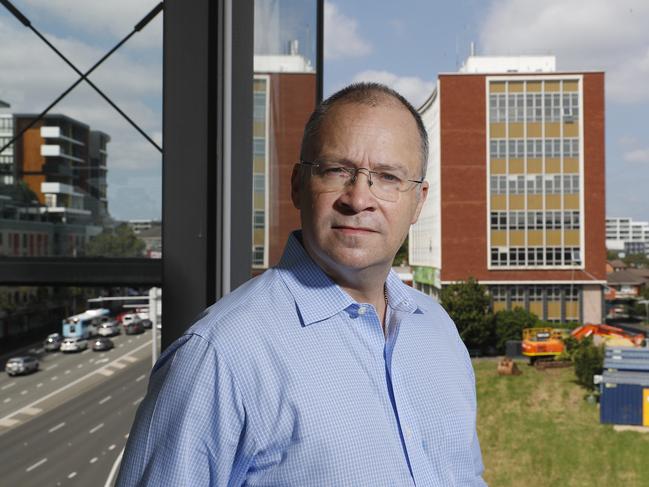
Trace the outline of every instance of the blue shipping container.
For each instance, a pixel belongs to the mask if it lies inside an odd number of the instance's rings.
[[[640,372],[604,372],[602,382],[600,386],[600,423],[612,424],[643,425],[643,407],[649,407],[643,404],[643,390],[649,389],[649,374]]]

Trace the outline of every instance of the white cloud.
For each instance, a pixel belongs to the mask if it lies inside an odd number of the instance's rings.
[[[649,149],[637,149],[629,151],[624,154],[624,160],[628,162],[641,163],[649,163]]]
[[[564,70],[605,70],[607,78],[607,94],[617,101],[632,102],[649,100],[649,35],[649,2],[642,0],[628,0],[621,2],[613,2],[606,0],[546,0],[542,2],[527,0],[495,0],[482,26],[480,55],[555,54],[558,68]]]
[[[362,38],[358,32],[358,25],[357,21],[346,16],[339,11],[337,6],[330,2],[326,1],[324,7],[324,55],[327,60],[355,57],[361,57],[369,54],[372,50],[371,44],[366,40]]]
[[[17,7],[36,24],[40,21],[55,21],[57,25],[65,27],[67,31],[83,33],[96,38],[102,36],[120,39],[129,33],[136,24],[158,4],[160,0],[112,0],[108,1],[78,0],[23,0],[15,3]],[[143,30],[135,35],[129,42],[130,48],[158,48],[161,44],[161,30],[163,11]],[[154,24],[158,24],[154,29]]]
[[[416,108],[423,104],[435,87],[435,83],[430,81],[423,80],[417,77],[402,77],[387,71],[367,70],[354,75],[353,82],[369,81],[382,83],[392,88],[401,94]]]
[[[83,81],[50,112],[67,115],[89,125],[92,129],[105,131],[111,138],[108,148],[109,206],[114,216],[125,218],[145,217],[151,213],[150,205],[123,205],[114,200],[123,196],[122,189],[132,186],[136,177],[148,183],[139,182],[137,194],[145,188],[149,195],[140,194],[140,199],[158,202],[156,214],[160,211],[161,154],[91,88]],[[0,13],[0,45],[12,47],[0,50],[0,99],[10,104],[13,113],[39,113],[65,89],[78,78],[77,74],[29,30],[10,16]],[[156,48],[132,49],[133,43],[140,34],[133,37],[90,76],[91,80],[149,135],[160,144],[162,121],[161,113],[162,79],[162,19],[156,19],[142,33],[150,30],[151,39],[158,38]],[[98,25],[96,34],[101,33],[105,14],[108,25],[122,16],[114,3],[108,3],[115,12],[108,12],[97,2],[88,2],[96,7],[96,12],[83,3],[70,0],[55,0],[51,3],[69,6],[56,16],[52,8],[49,29],[66,35],[56,35],[39,26],[39,30],[83,72],[97,61],[118,39],[105,39],[113,35],[112,27],[101,34],[103,38],[66,28],[74,21],[88,29],[91,21]],[[148,10],[148,6],[132,20],[121,18],[127,33]],[[36,6],[32,12],[27,11],[31,0],[16,5],[36,23]],[[38,16],[49,12],[50,2],[39,4]],[[72,6],[80,8],[71,15],[69,10]],[[123,3],[127,12],[130,4],[120,1],[118,7]]]

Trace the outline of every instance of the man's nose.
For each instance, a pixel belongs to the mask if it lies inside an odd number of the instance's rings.
[[[359,212],[375,206],[375,198],[371,191],[370,187],[372,183],[370,172],[366,169],[362,168],[357,171],[355,175],[345,187],[341,196],[340,202],[347,207],[355,212]]]

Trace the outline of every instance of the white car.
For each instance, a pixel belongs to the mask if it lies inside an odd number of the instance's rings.
[[[87,349],[89,343],[85,339],[78,337],[71,338],[65,338],[62,343],[60,349],[61,352],[78,352]]]
[[[102,323],[98,328],[97,333],[101,336],[112,336],[120,334],[121,330],[117,322],[113,321],[109,321],[111,322],[106,322]]]

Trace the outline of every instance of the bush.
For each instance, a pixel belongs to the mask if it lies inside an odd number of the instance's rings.
[[[494,345],[494,324],[492,316],[489,314],[490,298],[485,287],[481,285],[472,277],[466,282],[456,283],[442,288],[440,299],[441,303],[455,323],[459,333],[467,348],[485,351]]]
[[[502,355],[505,351],[506,342],[510,340],[522,340],[522,330],[526,328],[538,327],[539,319],[535,314],[531,313],[520,307],[517,307],[512,310],[504,310],[497,312],[494,316],[496,342],[495,345],[498,353]]]
[[[595,385],[593,382],[593,376],[602,372],[604,360],[604,346],[594,346],[592,342],[592,338],[589,337],[580,341],[572,353],[572,356],[575,368],[575,373],[578,383],[589,390],[595,390]]]

